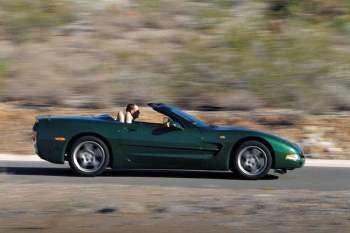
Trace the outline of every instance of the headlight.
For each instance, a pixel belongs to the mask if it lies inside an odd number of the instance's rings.
[[[285,159],[288,160],[296,161],[300,159],[300,156],[297,154],[288,154]]]

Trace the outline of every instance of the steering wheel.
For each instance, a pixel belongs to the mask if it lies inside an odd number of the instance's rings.
[[[163,125],[165,125],[168,129],[170,126],[171,119],[168,117],[164,117],[163,120]]]

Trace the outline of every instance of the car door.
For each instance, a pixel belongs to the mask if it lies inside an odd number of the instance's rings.
[[[131,124],[124,124],[121,143],[123,148],[123,152],[129,162],[128,167],[131,168],[142,168],[165,169],[173,168],[176,169],[193,169],[200,168],[201,164],[212,158],[218,150],[217,146],[203,142],[200,130],[196,128],[186,128],[182,129],[167,127],[162,124],[157,124],[138,122]]]

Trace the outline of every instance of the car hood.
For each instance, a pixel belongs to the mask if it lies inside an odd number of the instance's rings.
[[[222,126],[212,125],[209,127],[213,130],[218,131],[255,131],[253,130],[248,128],[242,127],[226,126]]]
[[[302,150],[300,146],[297,144],[290,141],[289,140],[282,137],[277,136],[273,134],[268,133],[257,130],[252,129],[243,127],[225,126],[219,126],[213,125],[215,126],[210,126],[211,130],[217,131],[220,132],[247,132],[252,134],[256,134],[256,136],[259,136],[271,138],[278,141],[282,142],[291,146],[297,150],[300,151]]]

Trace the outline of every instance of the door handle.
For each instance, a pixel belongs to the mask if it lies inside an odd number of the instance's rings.
[[[127,131],[132,132],[136,131],[136,129],[134,128],[126,128]]]

